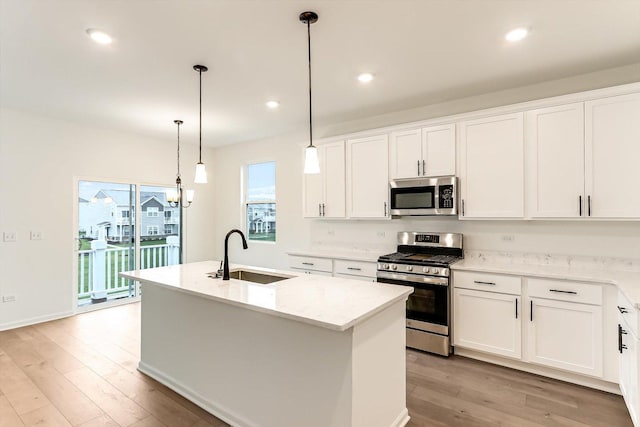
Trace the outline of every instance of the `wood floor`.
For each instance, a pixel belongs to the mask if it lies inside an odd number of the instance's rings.
[[[135,369],[139,358],[140,304],[130,304],[0,333],[0,427],[29,426],[130,426],[143,427],[164,426],[173,427],[186,426],[199,427],[228,425]],[[410,427],[474,426],[633,426],[621,397],[460,357],[444,358],[407,350],[407,402],[411,418]]]

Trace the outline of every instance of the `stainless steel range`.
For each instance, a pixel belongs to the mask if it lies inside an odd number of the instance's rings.
[[[407,299],[407,347],[414,348],[447,356],[451,353],[450,336],[451,323],[450,308],[451,295],[450,290],[450,264],[463,258],[462,234],[419,232],[399,232],[397,252],[379,257],[377,268],[377,282],[413,286],[415,290]]]

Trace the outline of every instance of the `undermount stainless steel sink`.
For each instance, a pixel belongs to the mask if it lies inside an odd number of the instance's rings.
[[[231,279],[235,279],[252,282],[254,283],[265,284],[273,283],[291,278],[290,276],[285,276],[276,274],[266,273],[260,273],[251,271],[243,270],[230,271],[229,275]]]

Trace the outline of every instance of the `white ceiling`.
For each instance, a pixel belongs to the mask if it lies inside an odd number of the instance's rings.
[[[5,106],[89,124],[166,139],[175,137],[174,119],[183,119],[185,143],[197,143],[198,75],[192,68],[195,63],[209,66],[209,72],[203,74],[203,144],[214,146],[298,131],[307,128],[307,63],[306,28],[297,18],[303,10],[317,11],[320,20],[311,27],[313,65],[314,123],[338,122],[640,62],[640,0],[323,0],[0,0],[0,102]],[[101,28],[114,36],[114,44],[102,47],[85,36],[86,28]],[[531,27],[530,36],[519,44],[508,44],[503,37],[508,30],[520,26]],[[377,76],[367,87],[354,80],[358,72],[371,71]],[[263,105],[269,99],[279,99],[281,107],[273,112]]]

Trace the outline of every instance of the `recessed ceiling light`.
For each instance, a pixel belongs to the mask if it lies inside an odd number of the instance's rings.
[[[112,43],[112,37],[108,34],[100,30],[94,29],[87,29],[86,32],[94,41],[100,44],[106,45]]]
[[[528,28],[517,28],[510,31],[505,35],[505,39],[510,42],[514,42],[519,41],[523,39],[527,36],[528,32]]]
[[[374,77],[373,74],[369,73],[362,73],[356,78],[362,83],[368,83],[372,81]]]
[[[268,108],[273,109],[278,108],[280,104],[278,101],[273,100],[266,102],[266,104],[265,104]]]

